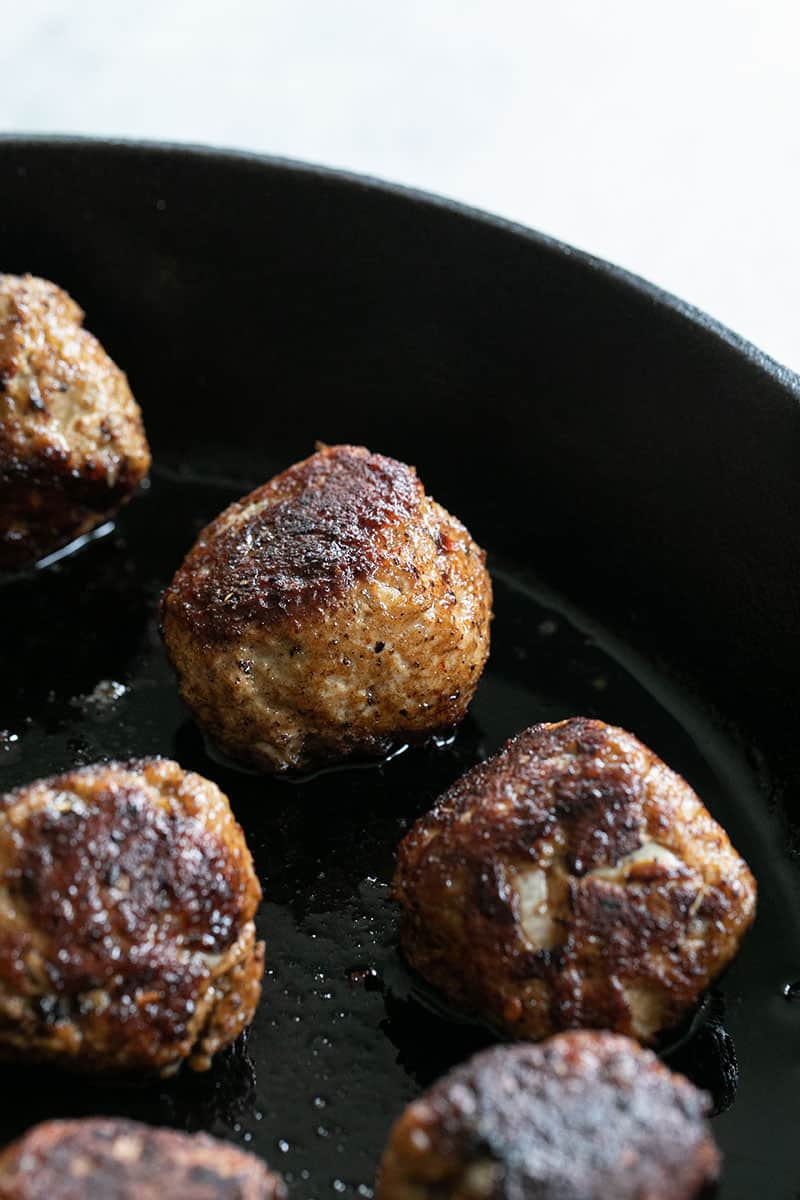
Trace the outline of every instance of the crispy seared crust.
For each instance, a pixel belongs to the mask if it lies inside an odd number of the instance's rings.
[[[681,1020],[735,953],[755,913],[756,885],[749,870],[690,787],[632,735],[598,721],[577,718],[552,725],[536,725],[510,741],[498,756],[466,773],[419,822],[399,846],[393,893],[401,908],[401,943],[409,963],[451,998],[514,1036],[536,1039],[572,1026],[607,1028],[649,1041]]]
[[[358,447],[340,446],[325,449],[292,466],[229,507],[204,530],[179,569],[163,600],[163,609],[208,642],[227,641],[252,627],[283,623],[287,616],[296,620],[344,595],[355,583],[370,578],[380,566],[395,527],[416,520],[425,493],[412,467]]]
[[[408,1107],[394,1127],[382,1162],[377,1200],[619,1200],[689,1200],[707,1194],[718,1176],[719,1156],[704,1119],[709,1107],[707,1096],[682,1077],[669,1072],[654,1055],[628,1039],[607,1033],[571,1032],[539,1044],[490,1048],[445,1076],[426,1095]]]
[[[412,468],[357,447],[325,448],[230,507],[202,533],[162,599],[162,628],[167,649],[178,674],[181,692],[203,730],[230,755],[267,771],[311,766],[353,755],[380,755],[399,742],[418,740],[456,724],[464,716],[488,654],[491,586],[483,555],[462,525],[426,496]]]
[[[150,456],[139,411],[125,377],[91,334],[82,328],[83,312],[65,292],[47,281],[29,276],[0,275],[0,567],[15,566],[39,558],[95,527],[126,501],[149,470]]]
[[[173,1073],[185,1058],[195,1069],[206,1069],[213,1052],[234,1040],[251,1019],[259,997],[264,946],[256,943],[253,919],[261,894],[244,837],[223,794],[211,783],[167,760],[152,759],[88,767],[23,787],[0,798],[0,1054],[27,1059],[50,1059],[79,1070]]]
[[[280,1178],[269,1171],[257,1157],[204,1134],[190,1135],[122,1119],[102,1118],[45,1122],[33,1128],[0,1154],[0,1200],[286,1200],[287,1192]]]

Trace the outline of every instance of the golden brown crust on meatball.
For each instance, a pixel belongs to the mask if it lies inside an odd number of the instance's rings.
[[[191,1135],[118,1118],[49,1121],[36,1126],[0,1154],[0,1200],[286,1200],[287,1192],[281,1180],[253,1155],[201,1133]]]
[[[669,1072],[655,1056],[627,1038],[607,1033],[571,1032],[537,1045],[526,1044],[491,1048],[449,1073],[419,1100],[411,1104],[394,1127],[381,1166],[377,1200],[611,1200],[690,1200],[708,1194],[718,1175],[719,1156],[704,1119],[709,1107],[707,1096],[682,1077]]]
[[[460,523],[427,496],[412,468],[359,447],[335,446],[319,451],[228,508],[203,531],[161,601],[165,644],[179,677],[181,692],[203,730],[233,757],[265,770],[306,767],[356,754],[380,755],[399,742],[418,740],[455,725],[467,710],[488,654],[491,587],[482,552]]]
[[[264,947],[255,941],[254,917],[261,895],[249,850],[226,798],[214,784],[168,760],[152,759],[83,768],[23,787],[0,798],[0,1056],[51,1061],[78,1070],[172,1074],[185,1059],[194,1069],[205,1069],[216,1050],[232,1042],[251,1020],[260,994]]]
[[[125,377],[92,335],[82,328],[83,312],[65,292],[48,281],[28,276],[0,275],[0,567],[11,567],[35,560],[94,528],[126,501],[150,469],[150,455],[139,411]]]
[[[401,943],[409,963],[449,997],[514,1036],[536,1039],[570,1027],[606,1028],[650,1041],[686,1016],[711,982],[733,957],[755,914],[756,887],[751,873],[688,784],[629,733],[595,720],[577,718],[550,725],[535,725],[510,741],[497,756],[471,770],[448,790],[430,813],[419,820],[400,846],[393,893],[401,908]]]
[[[396,525],[406,526],[418,517],[425,491],[412,469],[394,460],[352,446],[330,447],[291,467],[228,508],[200,536],[167,593],[169,604],[179,608],[187,621],[209,641],[227,640],[255,624],[280,624],[287,614],[299,617],[330,602],[379,570]]]

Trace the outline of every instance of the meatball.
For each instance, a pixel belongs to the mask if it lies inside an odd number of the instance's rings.
[[[708,1097],[681,1076],[671,1073],[653,1054],[627,1038],[615,1034],[580,1031],[561,1034],[539,1045],[520,1044],[487,1049],[437,1082],[424,1097],[410,1105],[394,1127],[382,1162],[377,1200],[622,1200],[685,1200],[709,1194],[718,1174],[719,1156],[704,1119],[709,1107]]]
[[[0,797],[0,1056],[45,1061],[84,1071],[174,1073],[185,1059],[196,1070],[206,1069],[217,1050],[233,1042],[252,1018],[260,993],[264,947],[255,940],[254,916],[261,894],[248,848],[226,798],[214,784],[168,760],[154,759],[87,767],[26,786]]]
[[[82,328],[83,312],[56,284],[29,276],[0,275],[0,568],[10,568],[36,560],[94,528],[118,509],[149,471],[150,455],[138,408],[125,377],[92,335]]]
[[[705,989],[732,958],[754,916],[756,889],[751,873],[688,784],[629,733],[596,720],[577,718],[530,728],[511,740],[496,757],[468,771],[413,828],[400,845],[393,890],[401,909],[401,943],[408,962],[450,998],[514,1037],[536,1039],[570,1027],[605,1028],[650,1042],[690,1013]]]
[[[230,756],[265,772],[311,767],[353,756],[381,756],[393,747],[450,729],[464,717],[488,654],[491,588],[482,553],[464,527],[426,495],[412,467],[346,444],[320,450],[229,507],[202,532],[162,599],[162,626],[166,647],[179,676],[181,693],[202,729]]]
[[[36,1126],[0,1154],[0,1200],[286,1200],[287,1192],[281,1180],[253,1155],[204,1134],[188,1134],[148,1126],[134,1121],[111,1118],[51,1121]]]

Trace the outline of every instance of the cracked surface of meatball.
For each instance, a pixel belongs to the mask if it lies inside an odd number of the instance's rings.
[[[253,920],[261,895],[249,850],[225,796],[214,784],[161,758],[86,767],[25,786],[0,797],[0,1056],[53,1062],[79,1071],[173,1074],[184,1060],[195,1069],[207,1069],[213,1053],[232,1042],[250,1022],[260,994],[264,949],[256,940]]]
[[[229,507],[201,533],[162,600],[162,627],[166,646],[179,678],[181,692],[202,730],[232,757],[266,771],[311,767],[351,756],[379,756],[398,745],[453,728],[465,715],[488,655],[492,589],[482,553],[463,526],[426,495],[413,468],[356,446],[324,448]]]
[[[671,1072],[649,1051],[620,1035],[582,1031],[561,1034],[537,1045],[521,1044],[491,1048],[450,1072],[406,1110],[394,1127],[382,1162],[377,1200],[611,1200],[689,1200],[710,1194],[718,1174],[719,1156],[705,1120],[709,1099],[684,1078]]]
[[[0,1200],[286,1200],[287,1192],[281,1180],[253,1155],[205,1134],[187,1134],[119,1118],[97,1118],[46,1122],[36,1126],[0,1153]]]
[[[573,1026],[610,1029],[650,1042],[688,1016],[708,986],[735,954],[755,912],[756,886],[750,871],[689,785],[632,735],[596,720],[576,718],[554,724],[534,726],[512,739],[497,756],[466,772],[415,825],[400,845],[393,890],[401,911],[401,945],[409,963],[449,998],[514,1037],[537,1039]]]
[[[90,333],[82,328],[83,311],[63,290],[43,279],[0,274],[0,569],[31,563],[95,528],[129,498],[150,469],[150,455],[139,410],[124,375]]]

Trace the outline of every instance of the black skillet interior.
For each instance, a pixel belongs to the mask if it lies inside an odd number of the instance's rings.
[[[489,1039],[486,1032],[434,1007],[399,962],[386,890],[395,843],[412,821],[461,770],[530,722],[576,713],[594,714],[632,729],[691,781],[746,855],[760,883],[759,917],[741,955],[667,1060],[712,1090],[719,1113],[713,1127],[725,1154],[724,1200],[766,1192],[774,1200],[800,1195],[795,1112],[800,1073],[800,1009],[783,992],[800,974],[800,906],[793,784],[799,764],[793,705],[798,673],[799,382],[684,307],[603,264],[529,233],[440,202],[314,169],[232,155],[143,146],[0,140],[0,262],[3,270],[44,274],[66,286],[87,309],[87,323],[130,374],[156,454],[152,483],[109,532],[76,555],[0,587],[0,788],[103,756],[164,753],[216,779],[229,794],[255,855],[266,898],[259,921],[269,952],[264,997],[249,1037],[205,1076],[183,1075],[168,1085],[123,1089],[58,1077],[51,1071],[2,1067],[1,1142],[46,1116],[113,1112],[211,1132],[248,1145],[285,1173],[297,1200],[371,1195],[377,1159],[393,1117],[433,1078]],[[299,784],[240,774],[209,756],[177,699],[156,631],[155,600],[201,525],[235,496],[311,450],[314,440],[362,442],[416,464],[430,492],[465,521],[488,550],[497,588],[492,657],[470,716],[451,745],[409,752],[380,767],[328,773]]]

